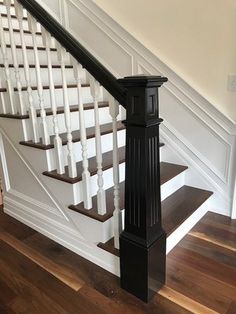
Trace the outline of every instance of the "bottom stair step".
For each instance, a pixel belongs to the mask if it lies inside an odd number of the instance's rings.
[[[188,186],[183,186],[178,190],[167,198],[162,202],[162,225],[168,237],[204,203],[213,193],[209,191],[196,188]],[[99,243],[98,246],[99,247],[119,257],[119,250],[114,248],[114,240],[113,238],[105,243]]]

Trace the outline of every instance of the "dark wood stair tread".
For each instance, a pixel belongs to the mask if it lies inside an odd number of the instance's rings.
[[[46,51],[46,47],[40,46],[38,46],[37,49],[42,51]],[[29,50],[33,50],[34,48],[33,46],[27,45],[26,44],[26,49]],[[18,49],[22,49],[22,45],[16,45],[17,50]],[[54,47],[50,48],[50,51],[57,51],[57,48],[52,48]],[[11,45],[9,44],[6,45],[7,48],[11,48]]]
[[[188,167],[186,166],[176,164],[165,162],[161,162],[161,184],[163,184],[170,180],[171,179],[184,171],[188,169]]]
[[[119,249],[116,249],[114,245],[114,238],[109,239],[106,243],[102,243],[100,242],[97,246],[102,249],[118,257],[120,257],[120,253]]]
[[[59,175],[61,174],[57,174],[56,170],[48,172],[48,171],[44,172],[43,174],[50,177],[69,183],[73,184],[78,182],[82,180],[82,176],[83,168],[82,161],[76,163],[78,176],[75,178],[70,178],[68,172],[68,167],[65,168],[65,174]],[[113,153],[114,152],[110,151],[103,154],[103,171],[112,168],[113,164],[112,159],[113,161]],[[97,167],[96,156],[89,158],[89,171],[91,175],[95,175],[97,172]],[[119,147],[119,163],[123,163],[125,160],[125,147],[121,147],[120,149]]]
[[[20,33],[20,29],[17,29],[13,28],[13,32]],[[31,31],[27,30],[24,30],[24,33],[27,34],[32,34]],[[8,27],[4,27],[3,30],[5,31],[9,31],[9,28]],[[36,32],[36,35],[42,35],[42,33],[40,32]]]
[[[61,67],[61,65],[59,64],[52,64],[52,68],[55,69],[60,69]],[[41,64],[40,67],[41,68],[43,69],[48,68],[48,65],[46,64]],[[65,68],[68,69],[73,69],[73,65],[65,65]],[[35,64],[29,64],[29,68],[35,68]],[[18,64],[19,69],[20,68],[24,68],[24,64]],[[14,65],[13,64],[9,64],[9,68],[14,68]],[[0,64],[0,67],[3,68],[6,66],[4,64]]]
[[[107,213],[104,215],[99,215],[97,211],[97,199],[96,194],[92,199],[93,208],[88,210],[84,208],[83,203],[78,204],[69,206],[70,209],[77,212],[87,216],[93,219],[97,220],[101,222],[105,222],[107,220],[112,217],[114,209],[114,189],[113,187],[107,190],[106,189]],[[160,162],[160,167],[161,185],[165,183],[173,178],[182,172],[187,169],[187,167],[173,164],[164,162]],[[124,188],[125,186],[123,181],[121,184],[120,182],[120,205],[123,210],[124,207]],[[111,155],[110,163],[110,167],[112,167],[112,157]]]
[[[98,214],[97,209],[97,197],[93,195],[92,202],[93,206],[92,209],[85,209],[83,203],[79,203],[78,205],[70,205],[69,208],[70,209],[74,211],[82,214],[86,216],[101,222],[104,222],[111,218],[113,214],[114,208],[114,189],[113,187],[111,188],[106,190],[106,195],[107,213],[103,215]],[[124,182],[120,183],[120,205],[123,210],[124,206]]]
[[[188,186],[183,186],[178,190],[162,202],[162,214],[163,228],[168,236],[173,232],[188,218],[213,194],[213,192]]]
[[[185,221],[210,197],[213,193],[209,191],[196,188],[188,186],[183,186],[178,190],[162,202],[162,222],[163,228],[168,236],[170,235]],[[99,243],[97,246],[119,257],[119,250],[114,248],[114,240],[113,238],[104,243]]]
[[[47,145],[42,144],[42,142],[38,143],[34,143],[33,141],[21,141],[20,144],[26,146],[37,148],[43,150],[51,149],[54,148],[53,139],[54,141],[54,136],[51,136],[50,139],[51,144]],[[113,132],[112,123],[108,123],[100,126],[101,131],[101,135],[105,135]],[[89,127],[91,128],[87,128],[87,139],[94,138],[95,136],[95,128],[93,127]],[[73,140],[74,143],[80,141],[80,132],[81,131],[77,130],[72,132]],[[61,136],[63,145],[67,145],[67,135],[68,134],[64,133],[59,136]],[[117,123],[117,127],[118,131],[125,129],[125,127],[121,121],[120,121],[118,122]]]
[[[5,13],[1,13],[1,16],[5,18],[6,18],[9,16]],[[17,19],[17,16],[12,14],[11,13],[11,18],[16,19]],[[23,20],[28,20],[27,17],[23,17]],[[1,6],[1,2],[0,4]]]
[[[77,88],[77,84],[69,84],[68,83],[67,88]],[[55,85],[54,88],[57,89],[61,89],[64,87],[61,85]],[[0,92],[7,92],[7,89],[5,88],[0,88]],[[47,85],[43,86],[44,91],[45,90],[48,90],[50,87]],[[27,91],[27,87],[25,86],[23,86],[21,90],[23,91]],[[31,86],[32,90],[36,90],[39,88],[36,86]],[[82,87],[88,87],[91,85],[87,84],[82,84]],[[18,90],[15,86],[14,91],[18,91]]]
[[[29,118],[29,114],[24,115],[16,114],[0,114],[0,117],[7,118],[23,120],[21,119],[27,119]],[[84,110],[90,110],[94,109],[94,104],[92,103],[87,103],[85,104],[84,105]],[[99,102],[99,108],[109,107],[109,103],[105,101]],[[70,108],[70,112],[74,112],[79,111],[79,106],[77,105],[71,105]],[[61,106],[57,108],[57,114],[63,114],[64,112],[64,108],[65,107]],[[53,114],[52,109],[50,108],[46,108],[46,116],[49,116]],[[38,108],[37,112],[37,116],[40,117],[40,111]]]

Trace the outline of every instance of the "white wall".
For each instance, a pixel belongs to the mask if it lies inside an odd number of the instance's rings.
[[[227,92],[227,80],[228,74],[236,74],[236,0],[230,0],[133,0],[93,0],[99,6],[146,47],[148,48],[186,81],[195,89],[227,116],[236,121],[236,92]]]

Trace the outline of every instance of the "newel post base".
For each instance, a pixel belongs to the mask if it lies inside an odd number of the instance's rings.
[[[126,108],[127,112],[126,129],[126,168],[125,191],[125,228],[120,237],[120,249],[121,287],[133,294],[147,303],[157,291],[162,287],[165,282],[166,254],[166,235],[162,228],[161,213],[160,180],[159,135],[159,125],[162,121],[159,117],[159,105],[158,90],[167,78],[156,76],[137,76],[133,77],[129,77],[119,80],[120,84],[127,89],[127,95]]]

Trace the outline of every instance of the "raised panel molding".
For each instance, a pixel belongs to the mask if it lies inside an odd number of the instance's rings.
[[[197,128],[201,129],[205,139],[202,139],[200,133],[198,138],[195,131],[195,137],[190,134],[184,135],[181,124],[173,123],[174,120],[169,117],[170,113],[165,116],[165,99],[161,100],[161,110],[160,115],[166,119],[161,130],[163,137],[169,138],[169,145],[174,145],[176,138],[180,144],[178,148],[178,152],[197,172],[201,171],[201,175],[206,180],[215,192],[225,199],[229,207],[227,211],[232,213],[236,168],[235,157],[236,149],[235,144],[236,130],[236,126],[235,122],[226,117],[207,100],[203,97],[157,57],[153,54],[110,17],[91,0],[60,0],[66,3],[66,7],[73,5],[73,15],[69,9],[63,14],[68,14],[67,19],[71,23],[77,23],[79,17],[83,16],[84,25],[77,29],[77,34],[72,30],[74,34],[83,45],[91,51],[115,76],[120,77],[125,71],[125,75],[147,74],[162,75],[168,77],[169,81],[163,88],[163,94],[168,93],[175,103],[175,110],[181,110],[183,116],[181,121],[186,121],[191,118],[194,122]],[[94,38],[103,38],[107,44],[105,47],[111,47],[113,62],[110,61],[111,56],[103,54],[99,50],[91,49],[89,40],[85,36],[81,39],[80,31],[88,30],[87,25],[90,24],[91,31],[95,33],[91,36]],[[210,140],[209,145],[204,147],[201,142],[207,138]],[[100,49],[104,49],[104,45],[104,41],[96,41],[97,46],[101,45]],[[46,0],[37,0],[44,3],[46,8]],[[120,70],[120,61],[122,60],[122,70]],[[124,70],[125,63],[127,68]],[[114,48],[116,52],[114,56]]]
[[[92,20],[85,10],[80,6],[80,2],[77,1],[67,0],[68,28],[71,33],[91,52],[97,56],[99,56],[100,61],[108,67],[116,76],[121,77],[128,75],[133,72],[133,55],[128,52],[118,41],[112,39],[107,32],[100,28],[99,24],[96,23],[96,20]],[[117,63],[117,58],[119,58],[119,63]]]

